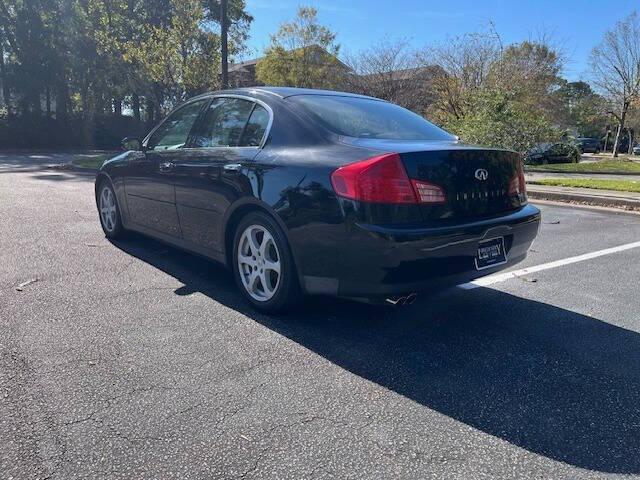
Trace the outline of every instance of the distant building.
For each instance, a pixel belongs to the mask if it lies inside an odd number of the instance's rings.
[[[228,68],[229,76],[229,85],[231,88],[235,88],[256,86],[260,86],[264,85],[256,80],[256,65],[263,57],[259,58],[253,59],[238,63],[230,64]]]
[[[432,86],[434,78],[444,74],[443,68],[434,65],[416,68],[364,75],[358,75],[342,62],[338,60],[337,66],[342,72],[344,79],[344,90],[385,99],[401,105],[418,112],[422,112],[434,99]],[[237,63],[229,64],[229,87],[234,88],[260,86],[265,85],[256,79],[256,66],[265,57],[260,57]],[[311,58],[320,62],[329,54],[318,45],[307,47],[314,50]]]
[[[417,112],[421,112],[436,99],[433,90],[433,83],[435,78],[447,74],[439,65],[428,66],[363,75],[354,75],[349,78],[349,86],[352,91],[387,100],[398,104]]]

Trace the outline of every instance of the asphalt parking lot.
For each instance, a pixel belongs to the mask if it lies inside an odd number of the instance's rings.
[[[104,239],[95,211],[92,176],[39,169],[17,171],[10,166],[0,170],[0,479],[149,478],[207,478],[282,479],[322,478],[577,479],[640,476],[640,248],[631,248],[472,289],[459,288],[421,299],[405,309],[388,310],[336,300],[315,299],[303,310],[284,318],[259,314],[244,305],[225,269],[140,236],[113,244]],[[640,241],[640,216],[557,206],[541,206],[544,216],[541,232],[527,261],[516,268],[545,264]]]

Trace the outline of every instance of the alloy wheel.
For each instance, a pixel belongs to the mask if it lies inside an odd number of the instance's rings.
[[[248,294],[254,299],[261,302],[269,301],[275,294],[281,281],[281,256],[273,236],[266,228],[260,225],[251,225],[245,229],[240,238],[237,252],[237,262],[241,280],[244,287]]]
[[[100,214],[104,228],[110,233],[114,231],[116,227],[117,217],[117,211],[115,198],[113,192],[110,187],[106,186],[102,189],[100,197]]]

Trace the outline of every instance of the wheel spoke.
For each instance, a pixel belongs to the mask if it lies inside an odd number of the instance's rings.
[[[264,270],[266,271],[268,270],[276,272],[279,276],[280,272],[280,262],[276,262],[268,260],[265,260],[264,265]]]
[[[269,295],[272,296],[274,292],[275,288],[274,287],[271,283],[270,276],[265,274],[267,273],[263,269],[259,274],[260,281],[263,287],[264,292]]]
[[[272,237],[269,233],[265,231],[263,237],[262,242],[259,248],[259,252],[262,257],[266,257],[266,253],[269,247],[273,242],[273,238]]]
[[[254,228],[249,232],[248,237],[251,254],[255,256],[256,255],[260,252],[261,243],[258,240],[256,234],[258,230],[258,229]]]
[[[238,254],[238,259],[241,264],[250,266],[252,267],[256,265],[256,261],[254,260],[252,256],[244,255],[241,253]]]
[[[260,293],[258,289],[258,284],[261,280],[259,275],[256,270],[250,274],[248,285],[249,283],[249,290],[254,293],[254,294],[259,295]]]

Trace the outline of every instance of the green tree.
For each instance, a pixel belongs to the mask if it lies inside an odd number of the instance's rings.
[[[243,50],[246,42],[249,36],[249,30],[253,17],[246,12],[246,0],[228,0],[227,13],[229,24],[229,34],[230,40],[234,47],[236,54]],[[221,20],[220,15],[221,11],[220,4],[220,0],[203,0],[204,14],[205,18],[209,24],[221,25]]]
[[[63,51],[59,50],[59,33],[57,29],[61,20],[60,3],[56,0],[7,0],[0,3],[0,40],[3,44],[2,82],[6,100],[11,92],[16,100],[17,114],[39,114],[42,110],[42,96],[45,96],[46,113],[50,114],[51,102],[51,89],[60,73],[59,65],[63,60]]]
[[[167,110],[186,97],[219,86],[219,0],[1,0],[0,5],[0,85],[2,89],[0,107],[0,138],[16,142],[30,128],[47,141],[70,137],[80,131],[84,132],[83,144],[91,145],[104,129],[104,125],[125,124],[118,119],[129,106],[137,119],[153,123]],[[230,55],[243,51],[252,17],[245,12],[245,0],[229,0],[230,32]]]
[[[213,32],[199,28],[205,19],[199,0],[171,0],[172,14],[170,23],[165,26],[147,24],[141,37],[124,42],[123,47],[123,58],[141,72],[144,77],[153,84],[153,98],[158,109],[166,110],[187,97],[219,86],[218,70],[219,66],[219,36]]]
[[[464,35],[447,45],[431,50],[431,59],[443,69],[433,80],[435,100],[426,112],[438,123],[460,136],[464,141],[489,146],[508,148],[524,152],[536,143],[553,140],[560,137],[562,132],[554,118],[555,101],[553,95],[561,81],[562,57],[549,44],[529,41],[505,46],[494,31],[487,34]]]
[[[444,127],[460,136],[465,142],[496,147],[506,148],[521,152],[525,152],[537,143],[556,140],[560,137],[560,132],[555,128],[543,117],[525,103],[518,101],[513,94],[500,89],[490,88],[475,91],[469,101],[469,109],[463,118],[451,118]]]
[[[267,49],[264,57],[258,64],[256,68],[256,77],[260,82],[270,85],[315,88],[334,88],[341,84],[340,79],[345,67],[338,61],[339,46],[336,42],[336,34],[326,27],[318,23],[317,10],[312,7],[299,7],[296,18],[290,22],[282,23],[277,33],[271,36],[271,44]]]
[[[562,80],[558,89],[553,92],[553,97],[556,107],[554,116],[558,124],[563,128],[569,131],[575,131],[579,136],[600,138],[604,135],[606,126],[609,121],[605,99],[593,91],[589,84],[581,81],[573,82]]]

